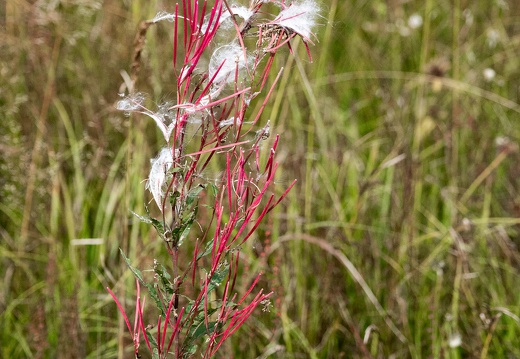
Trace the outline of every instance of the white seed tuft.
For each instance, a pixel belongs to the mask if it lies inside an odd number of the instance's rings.
[[[495,70],[491,68],[487,68],[483,70],[483,75],[486,81],[491,81],[495,78],[496,74]]]
[[[320,10],[314,0],[305,0],[300,3],[293,2],[290,6],[280,12],[273,22],[281,26],[289,29],[302,36],[305,40],[309,40],[312,34],[312,29],[316,24],[316,19]]]
[[[411,15],[408,20],[408,26],[412,29],[416,29],[422,26],[423,22],[423,20],[422,16],[416,13],[415,13]]]
[[[146,188],[151,192],[156,203],[158,207],[162,210],[162,201],[164,197],[164,192],[163,187],[167,178],[166,174],[171,167],[173,163],[173,159],[172,152],[171,148],[165,146],[161,151],[157,157],[151,160],[151,169],[147,183]]]
[[[220,47],[215,50],[209,62],[209,78],[212,78],[218,70],[218,73],[215,77],[213,84],[217,86],[228,83],[233,82],[235,78],[235,72],[238,65],[238,70],[244,69],[246,66],[246,61],[244,58],[244,52],[241,46],[235,43],[231,43]],[[222,64],[222,66],[219,71],[218,69]],[[247,61],[251,60],[248,57]]]
[[[166,20],[170,22],[174,22],[175,18],[175,14],[166,12],[164,11],[159,11],[156,15],[151,21],[154,23],[156,23],[160,21]]]
[[[121,100],[117,102],[116,107],[117,110],[126,111],[134,111],[142,108],[142,104],[144,103],[145,99],[145,98],[144,94],[143,94],[139,92],[136,93],[128,96]]]

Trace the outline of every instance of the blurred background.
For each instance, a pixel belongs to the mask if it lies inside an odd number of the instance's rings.
[[[278,149],[280,193],[296,177],[298,184],[244,249],[244,266],[250,273],[265,272],[260,287],[275,291],[269,312],[258,310],[219,354],[225,358],[520,358],[520,151],[520,2],[513,0],[322,0],[316,45],[311,48],[314,60],[311,64],[301,43],[294,42],[296,58],[282,53],[275,63],[286,70],[263,117],[282,138]],[[134,281],[119,253],[121,247],[138,267],[145,268],[161,253],[162,244],[152,229],[131,216],[130,209],[140,214],[151,197],[143,188],[151,159],[163,143],[154,123],[143,116],[127,117],[114,109],[123,79],[130,70],[134,39],[140,21],[153,18],[159,10],[173,11],[175,1],[113,0],[5,0],[0,6],[0,358],[131,358],[131,340],[105,287],[113,288],[133,314]],[[137,89],[149,95],[150,105],[174,98],[175,81],[171,67],[172,23],[164,22],[148,29]]]

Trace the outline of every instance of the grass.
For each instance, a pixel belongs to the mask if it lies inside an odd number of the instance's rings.
[[[224,350],[223,357],[250,358],[389,358],[483,358],[520,357],[520,297],[516,291],[520,284],[520,190],[519,173],[520,105],[518,101],[520,8],[514,0],[492,3],[484,0],[468,1],[330,1],[323,5],[323,18],[311,65],[307,61],[303,46],[296,46],[297,56],[277,59],[286,68],[277,93],[267,112],[275,132],[283,134],[277,157],[281,165],[281,186],[298,177],[298,184],[263,227],[253,248],[245,248],[244,262],[250,272],[265,271],[264,287],[276,290],[270,313],[258,312]],[[0,357],[77,357],[100,358],[125,357],[120,344],[131,344],[118,317],[118,311],[103,287],[116,288],[121,299],[134,282],[117,251],[120,246],[141,267],[151,264],[158,245],[155,234],[129,216],[129,209],[140,212],[148,198],[142,182],[160,137],[144,118],[126,117],[113,109],[121,79],[120,70],[129,70],[133,38],[139,21],[153,17],[158,10],[171,9],[173,2],[63,1],[46,4],[12,0],[2,10],[0,41],[0,134],[1,138],[0,249]],[[166,23],[149,31],[138,88],[157,101],[171,97],[171,31]],[[410,15],[421,14],[424,23],[417,29],[405,29]],[[497,75],[486,81],[484,70],[491,67]],[[89,246],[73,240],[102,238]]]

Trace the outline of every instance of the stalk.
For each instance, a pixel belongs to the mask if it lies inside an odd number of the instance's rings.
[[[266,17],[263,2],[253,0],[249,7],[231,6],[225,0],[205,1],[201,5],[195,0],[183,0],[172,14],[159,13],[155,19],[144,22],[146,28],[164,19],[172,20],[174,37],[172,62],[176,76],[176,100],[174,104],[164,104],[157,110],[147,108],[144,94],[132,93],[116,106],[125,112],[143,114],[153,119],[167,142],[152,163],[147,185],[160,213],[157,220],[148,209],[146,216],[136,215],[141,220],[154,226],[160,239],[164,241],[170,260],[169,270],[155,261],[152,282],[124,256],[125,261],[136,277],[138,284],[146,287],[159,312],[158,319],[146,325],[140,298],[136,307],[136,320],[142,330],[133,330],[135,352],[137,357],[141,332],[153,358],[186,358],[196,354],[206,358],[214,357],[226,340],[238,330],[260,304],[265,303],[272,294],[261,289],[253,295],[260,278],[260,273],[242,296],[234,291],[236,282],[240,280],[240,250],[256,232],[264,218],[285,198],[295,181],[278,196],[272,193],[278,164],[275,159],[279,134],[270,145],[270,123],[261,124],[262,114],[274,92],[283,69],[276,70],[275,80],[268,86],[276,54],[287,46],[292,53],[291,43],[300,37],[311,60],[309,47],[318,10],[314,0],[306,0],[289,5],[277,0],[280,12]],[[215,180],[207,180],[203,174],[211,161],[225,163],[222,174]],[[235,31],[227,45],[213,45],[224,41],[221,28],[227,22]],[[258,101],[260,105],[254,113],[249,112],[250,101]],[[267,157],[262,159],[260,148],[271,147]],[[185,243],[195,241],[194,254],[190,253]],[[256,43],[244,40],[244,36],[258,36]],[[142,30],[139,36],[139,54],[144,44]],[[202,60],[209,57],[209,67],[205,70]],[[124,308],[111,293],[124,317]],[[211,213],[210,217],[199,215],[201,210]],[[191,258],[191,262],[182,264],[182,258]],[[151,325],[157,325],[156,334],[152,334]],[[195,128],[195,134],[189,134],[190,128]]]

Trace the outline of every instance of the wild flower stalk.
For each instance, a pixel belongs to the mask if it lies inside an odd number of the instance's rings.
[[[171,259],[170,272],[155,260],[153,269],[154,277],[150,283],[146,281],[141,271],[131,265],[130,260],[124,257],[129,267],[136,277],[138,290],[133,327],[115,295],[108,289],[124,318],[133,339],[135,358],[139,356],[141,335],[154,358],[185,358],[198,354],[204,358],[212,357],[232,334],[236,332],[257,306],[266,301],[273,294],[260,291],[253,295],[260,274],[242,295],[235,292],[240,260],[240,248],[255,232],[263,218],[285,197],[295,181],[279,197],[273,194],[272,188],[278,165],[274,158],[280,136],[275,136],[268,155],[263,157],[261,149],[271,135],[269,122],[260,127],[259,120],[281,74],[280,68],[273,83],[267,86],[275,54],[285,45],[291,49],[291,41],[299,35],[308,50],[318,10],[313,0],[289,3],[283,0],[251,0],[248,7],[232,4],[225,0],[216,0],[210,5],[207,1],[183,0],[172,13],[159,13],[149,24],[164,20],[173,22],[173,65],[176,78],[176,97],[173,103],[162,104],[156,112],[144,107],[145,97],[142,93],[131,94],[118,103],[117,109],[146,115],[153,119],[164,136],[165,145],[151,162],[150,174],[146,185],[160,211],[160,217],[138,216],[141,220],[154,226],[163,241]],[[145,286],[160,313],[155,324],[146,324],[143,316],[144,302],[140,297],[140,286]],[[205,179],[204,172],[213,161],[222,164],[222,174],[215,180]],[[195,242],[193,254],[180,253],[186,239]],[[269,3],[279,9],[278,15],[267,15],[262,9]],[[259,103],[255,114],[249,111],[252,100]],[[198,218],[200,205],[205,205],[205,219]],[[180,258],[192,258],[188,263],[179,263]]]

